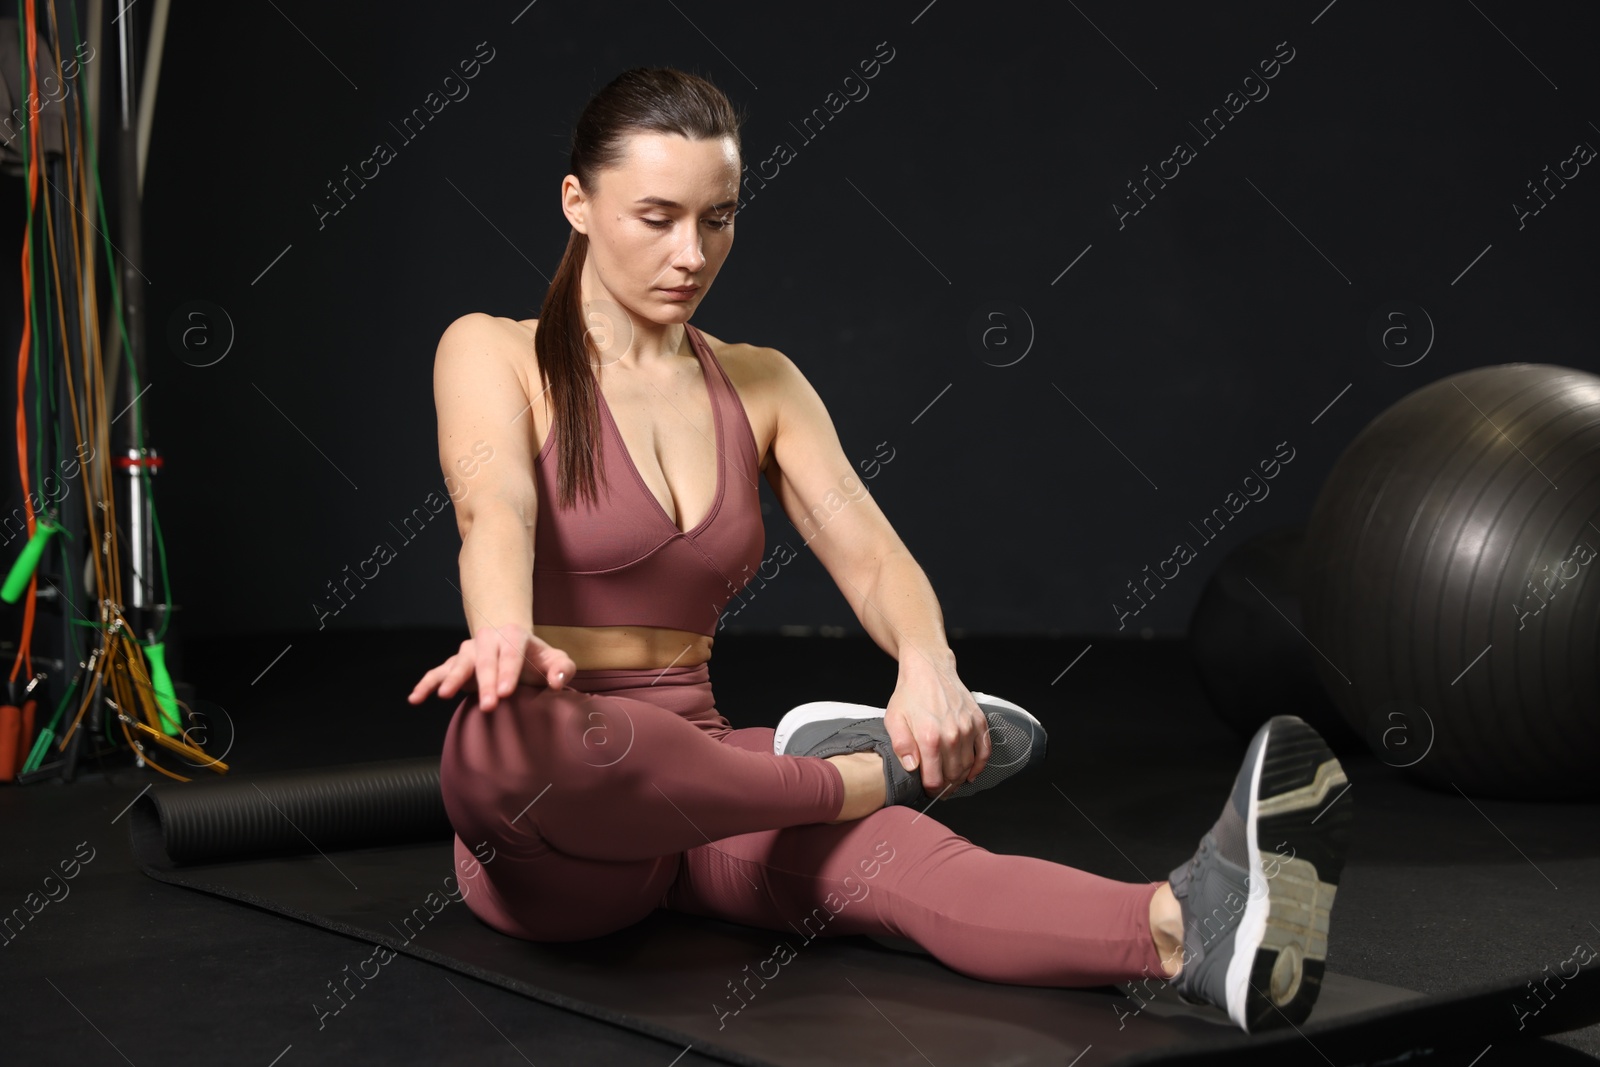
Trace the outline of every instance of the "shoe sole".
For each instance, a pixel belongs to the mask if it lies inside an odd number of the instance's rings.
[[[857,720],[875,717],[882,718],[886,712],[884,708],[860,704],[825,700],[810,702],[794,707],[783,716],[775,732],[773,749],[775,754],[785,754],[785,748],[797,730],[814,722],[841,719]]]
[[[1305,1021],[1316,1002],[1324,976],[1330,916],[1348,844],[1352,808],[1346,773],[1319,734],[1298,717],[1280,716],[1272,719],[1264,749],[1255,767],[1247,825],[1252,888],[1236,936],[1236,951],[1227,971],[1227,998],[1233,1020],[1249,1032]]]

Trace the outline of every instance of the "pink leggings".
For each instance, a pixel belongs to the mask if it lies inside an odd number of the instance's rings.
[[[1163,972],[1149,929],[1148,908],[1159,883],[1123,883],[1030,856],[990,853],[915,808],[895,805],[846,824],[828,825],[842,807],[844,792],[839,770],[821,758],[774,755],[772,728],[733,729],[714,705],[708,665],[657,670],[580,670],[566,690],[524,684],[489,713],[478,710],[475,694],[461,701],[448,727],[441,763],[441,783],[461,871],[474,874],[466,903],[483,922],[508,935],[535,941],[573,941],[615,932],[662,908],[786,932],[796,938],[862,934],[908,938],[958,973],[993,982],[1050,986],[1094,986]]]

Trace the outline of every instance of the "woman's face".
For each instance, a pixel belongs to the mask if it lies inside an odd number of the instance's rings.
[[[738,149],[731,138],[691,140],[672,134],[641,132],[630,135],[623,164],[600,173],[597,189],[584,191],[570,174],[563,184],[563,208],[575,229],[587,235],[589,243],[584,270],[586,300],[612,300],[640,318],[664,325],[688,321],[731,251],[739,172]],[[686,300],[665,290],[696,287]]]

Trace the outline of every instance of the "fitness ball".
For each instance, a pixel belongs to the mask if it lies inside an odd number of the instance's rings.
[[[1441,789],[1504,799],[1569,799],[1596,795],[1600,760],[1600,456],[1600,376],[1562,366],[1511,363],[1455,373],[1408,394],[1374,419],[1340,456],[1318,496],[1308,523],[1303,562],[1302,608],[1318,674],[1341,713],[1383,761]]]

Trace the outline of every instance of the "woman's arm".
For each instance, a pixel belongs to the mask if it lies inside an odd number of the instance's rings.
[[[909,768],[922,765],[924,788],[933,794],[976,777],[988,759],[990,747],[984,715],[957,676],[938,601],[926,575],[850,466],[822,399],[793,362],[777,350],[765,349],[766,375],[776,399],[776,427],[767,476],[784,510],[840,589],[866,631],[900,666],[887,720],[894,748]]]
[[[440,466],[453,502],[462,545],[459,556],[460,586],[469,632],[511,623],[533,627],[532,574],[538,502],[533,472],[533,420],[508,331],[487,314],[473,313],[454,320],[440,339],[434,363],[434,385]]]
[[[540,679],[557,659],[571,669],[569,658],[533,638],[533,574],[538,503],[534,474],[533,419],[525,382],[537,377],[530,350],[516,334],[489,315],[474,312],[452,322],[440,339],[433,368],[440,462],[454,507],[462,544],[459,556],[459,589],[473,647],[471,654],[482,706],[488,710],[520,680]],[[449,685],[440,687],[441,697],[455,691]]]

